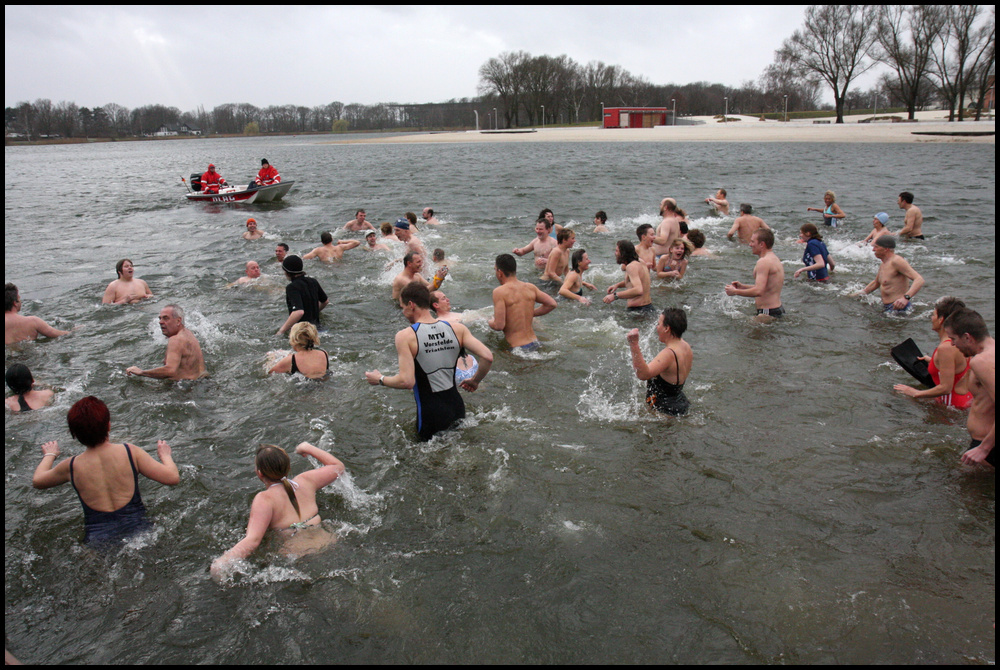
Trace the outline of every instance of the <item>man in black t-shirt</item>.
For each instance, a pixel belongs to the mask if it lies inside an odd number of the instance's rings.
[[[320,311],[328,305],[328,297],[317,281],[304,273],[302,259],[296,255],[287,255],[281,265],[290,282],[286,288],[286,302],[290,316],[279,329],[278,334],[283,335],[296,323],[304,320],[319,327]]]

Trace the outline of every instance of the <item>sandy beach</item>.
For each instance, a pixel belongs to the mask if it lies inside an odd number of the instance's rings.
[[[917,123],[857,123],[871,115],[847,116],[843,125],[834,123],[835,117],[784,122],[762,121],[752,116],[729,116],[741,120],[724,124],[711,117],[690,117],[690,120],[705,122],[698,125],[665,126],[641,129],[565,128],[538,128],[535,133],[524,129],[503,132],[462,131],[450,132],[418,133],[388,137],[337,140],[329,143],[371,143],[386,144],[494,142],[825,142],[848,143],[926,143],[958,142],[995,144],[995,136],[964,136],[951,133],[995,132],[995,119],[980,121],[947,122],[945,111],[917,112]],[[946,135],[926,135],[921,133],[950,133]]]

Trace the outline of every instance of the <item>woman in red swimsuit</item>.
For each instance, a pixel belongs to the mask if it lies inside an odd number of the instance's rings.
[[[967,375],[969,368],[969,363],[965,356],[956,348],[945,332],[944,320],[953,313],[965,307],[964,302],[951,296],[939,299],[931,316],[932,328],[939,336],[939,344],[930,357],[922,357],[928,364],[928,370],[936,386],[926,390],[919,390],[907,385],[899,384],[894,386],[895,391],[914,398],[935,398],[938,403],[961,409],[968,409],[972,402]]]

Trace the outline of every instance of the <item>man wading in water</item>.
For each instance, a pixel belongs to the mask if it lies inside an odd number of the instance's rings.
[[[370,385],[381,385],[399,389],[413,389],[417,405],[417,428],[420,439],[426,441],[439,432],[447,429],[465,417],[464,402],[455,384],[455,371],[457,360],[467,350],[479,358],[479,369],[473,378],[463,382],[460,387],[470,392],[475,391],[490,369],[493,361],[492,352],[478,340],[460,323],[435,320],[431,313],[431,296],[427,286],[417,280],[407,285],[400,294],[403,314],[412,325],[398,332],[395,337],[400,373],[388,377],[376,370],[364,373]]]

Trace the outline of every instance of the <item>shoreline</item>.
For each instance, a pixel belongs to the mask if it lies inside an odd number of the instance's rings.
[[[839,125],[825,119],[782,122],[776,121],[761,121],[756,117],[729,116],[741,120],[723,124],[710,117],[694,117],[706,123],[697,125],[659,126],[652,128],[537,128],[535,133],[520,129],[508,131],[463,131],[426,133],[380,138],[339,139],[320,142],[324,144],[393,144],[531,142],[792,142],[833,143],[962,143],[995,144],[995,135],[972,136],[958,133],[995,133],[995,120],[952,122],[938,119],[940,112],[918,113],[918,122],[880,123],[858,123],[856,118]],[[921,115],[934,115],[922,120]]]

